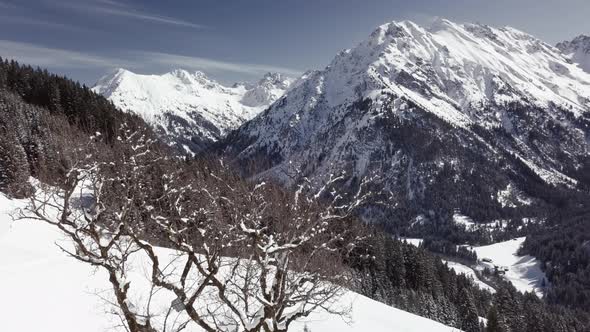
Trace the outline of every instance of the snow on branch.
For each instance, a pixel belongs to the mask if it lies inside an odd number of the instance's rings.
[[[193,324],[206,331],[287,331],[291,323],[321,309],[339,315],[346,315],[349,308],[337,308],[333,305],[350,281],[349,274],[342,261],[361,239],[350,232],[353,221],[350,208],[325,204],[319,200],[321,192],[308,198],[308,187],[291,193],[269,183],[252,183],[242,180],[222,161],[200,161],[191,163],[169,157],[149,135],[132,131],[124,125],[108,159],[98,160],[90,155],[77,161],[58,187],[40,186],[21,216],[41,220],[60,229],[71,241],[73,246],[61,246],[67,254],[82,262],[95,266],[107,272],[111,284],[114,304],[126,329],[130,331],[179,331]],[[138,290],[127,280],[139,260],[150,288],[147,305],[141,305],[131,294]],[[174,305],[158,308],[151,300],[167,296]],[[333,176],[321,190],[326,192],[345,175]],[[168,319],[174,310],[179,310],[179,320]],[[359,190],[357,201],[365,200],[367,193]]]

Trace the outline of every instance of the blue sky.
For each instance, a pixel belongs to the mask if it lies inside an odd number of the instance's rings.
[[[0,0],[0,56],[43,67],[91,85],[102,75],[115,68],[122,67],[141,73],[161,73],[177,68],[200,70],[225,83],[254,79],[271,70],[295,75],[308,69],[323,68],[339,50],[352,47],[367,36],[377,25],[394,20],[411,20],[424,25],[438,16],[459,22],[478,22],[496,26],[508,25],[530,33],[552,44],[582,34],[590,34],[590,0],[418,0],[410,1],[388,0],[124,0]]]

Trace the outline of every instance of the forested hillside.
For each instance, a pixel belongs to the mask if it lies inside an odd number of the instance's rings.
[[[72,166],[70,153],[74,153],[76,148],[83,149],[90,141],[90,136],[100,132],[106,144],[112,144],[116,139],[116,134],[122,123],[149,131],[148,127],[137,117],[117,110],[110,102],[90,91],[88,87],[38,68],[19,65],[16,61],[0,60],[0,171],[0,189],[18,197],[26,196],[28,177],[32,176],[50,182],[58,179]]]

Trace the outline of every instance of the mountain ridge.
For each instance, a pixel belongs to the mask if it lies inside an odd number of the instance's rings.
[[[122,110],[138,114],[154,127],[171,145],[175,145],[185,152],[191,154],[199,152],[257,114],[285,93],[293,80],[280,74],[268,73],[259,82],[248,84],[237,84],[227,87],[209,78],[203,72],[197,71],[192,73],[182,69],[177,69],[161,75],[142,75],[120,68],[98,80],[92,90],[104,96]]]
[[[387,209],[374,206],[364,207],[365,213],[399,226],[420,228],[419,220],[446,224],[452,228],[452,212],[458,208],[481,223],[511,217],[515,228],[523,226],[523,221],[500,203],[502,194],[510,188],[537,207],[545,204],[549,192],[575,190],[589,185],[583,174],[589,169],[590,127],[590,76],[554,47],[514,28],[495,28],[479,24],[458,24],[440,18],[428,29],[408,21],[388,23],[380,26],[355,48],[340,52],[326,68],[312,73],[269,108],[231,134],[223,145],[224,152],[240,166],[246,161],[259,166],[244,171],[250,176],[268,176],[292,188],[302,181],[325,182],[331,175],[346,174],[342,184],[342,192],[357,192],[362,179],[378,175],[379,180],[371,183],[373,189],[392,193],[395,198]],[[541,221],[541,216],[515,199],[512,203]]]
[[[570,59],[574,62],[580,65],[581,68],[590,74],[590,36],[586,35],[579,35],[570,41],[566,41],[558,43],[556,47],[566,55]]]

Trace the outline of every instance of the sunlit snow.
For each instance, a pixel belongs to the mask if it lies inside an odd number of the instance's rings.
[[[35,332],[42,331],[77,332],[82,331],[89,332],[122,331],[115,316],[110,313],[111,308],[102,298],[109,298],[110,293],[108,279],[103,271],[94,269],[69,257],[58,249],[54,242],[66,243],[64,239],[57,229],[38,221],[13,221],[8,213],[15,208],[24,206],[24,201],[10,200],[0,193],[0,287],[0,308],[3,331]],[[335,332],[358,331],[388,332],[393,330],[405,332],[438,331],[458,331],[442,324],[385,305],[352,292],[347,292],[339,302],[342,306],[352,306],[351,320],[346,320],[319,311],[292,327],[291,331],[302,331],[306,325],[310,331]],[[142,288],[146,284],[141,268],[137,268],[129,277],[132,289]],[[172,299],[164,297],[158,305],[168,305]],[[194,327],[184,331],[201,331]]]

